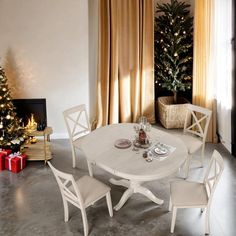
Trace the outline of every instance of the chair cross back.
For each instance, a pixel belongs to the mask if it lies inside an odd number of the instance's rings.
[[[88,127],[85,127],[87,126],[81,124],[80,122],[79,124],[79,120],[83,111],[82,110],[79,114],[78,112],[78,115],[76,119],[76,120],[69,116],[67,118],[72,121],[74,125],[71,133],[74,138],[76,136],[87,131]],[[82,129],[81,131],[77,131],[76,133],[77,127],[81,127]]]
[[[212,112],[211,110],[193,105],[192,104],[188,104],[187,109],[188,107],[188,113],[187,111],[184,127],[184,133],[190,133],[202,138],[205,140],[208,128],[209,125]],[[201,115],[201,117],[197,118],[197,113]],[[193,121],[189,124],[190,119],[189,118],[189,117],[193,118],[190,120]],[[205,125],[204,127],[201,125],[204,121]]]
[[[48,164],[52,170],[55,177],[59,186],[62,196],[68,201],[74,205],[75,205],[80,208],[83,206],[83,199],[81,194],[75,183],[74,177],[70,174],[65,173],[58,170],[52,166],[50,162],[48,162]],[[73,192],[70,190],[71,188],[73,191]]]
[[[223,160],[218,152],[215,150],[213,153],[213,158],[212,158],[208,167],[206,173],[204,180],[204,182],[207,192],[209,199],[211,199],[213,193],[219,180],[224,168],[224,165]]]
[[[76,165],[76,159],[75,161],[76,156],[76,152],[75,148],[80,148],[80,138],[89,133],[90,133],[91,129],[86,108],[84,104],[83,104],[68,109],[63,112],[63,114],[67,129],[71,146],[72,154],[72,165],[74,169]]]
[[[85,105],[83,104],[69,109],[63,112],[67,128],[70,136],[71,136],[72,140],[75,140],[81,136],[81,134],[86,134],[90,132],[91,128],[90,129],[90,124],[88,118],[87,111],[86,113]]]
[[[68,201],[74,204],[78,204],[78,202],[80,206],[82,204],[80,203],[79,203],[78,199],[82,199],[81,195],[79,193],[78,188],[77,190],[73,184],[72,180],[70,181],[66,180],[61,186],[62,190],[63,193],[67,201]],[[75,194],[68,189],[67,183],[71,183],[70,184],[69,186],[73,186],[73,187]],[[79,195],[79,197],[77,196],[75,195]],[[78,192],[77,194],[75,193]]]

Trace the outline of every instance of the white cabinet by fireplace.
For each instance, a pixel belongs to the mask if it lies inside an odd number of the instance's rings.
[[[52,157],[52,155],[50,145],[50,136],[53,132],[52,128],[51,127],[47,127],[42,131],[33,131],[28,134],[30,138],[31,137],[39,137],[35,143],[34,142],[30,142],[24,145],[24,147],[23,151],[27,156],[28,158],[26,159],[30,161],[34,161],[43,160],[46,165],[46,161],[51,159]]]

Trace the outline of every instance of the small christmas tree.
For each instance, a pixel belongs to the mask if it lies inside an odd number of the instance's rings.
[[[188,9],[191,6],[183,2],[179,2],[176,0],[170,0],[172,2],[161,5],[157,3],[157,11],[158,15],[155,19],[155,82],[160,86],[168,90],[173,92],[174,98],[174,102],[177,103],[177,91],[184,91],[191,88],[192,76],[192,67],[193,45],[193,18],[188,14],[190,13]]]
[[[12,97],[11,99],[9,88],[8,90],[7,79],[5,73],[2,67],[0,65],[0,148],[6,148],[15,149],[15,148],[20,146],[21,142],[24,141],[23,137],[23,130],[20,125],[20,120],[17,118],[14,106],[12,102]]]

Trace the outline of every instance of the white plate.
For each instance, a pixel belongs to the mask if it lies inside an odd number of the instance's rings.
[[[162,149],[158,148],[156,148],[155,147],[154,152],[159,155],[164,155],[168,153],[168,150],[165,148],[160,148]]]

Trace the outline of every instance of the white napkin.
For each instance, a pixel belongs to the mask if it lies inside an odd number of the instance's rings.
[[[166,159],[169,155],[170,153],[174,152],[174,151],[176,148],[172,146],[158,142],[154,144],[149,148],[149,151],[152,155],[153,159],[159,160],[160,161]]]

